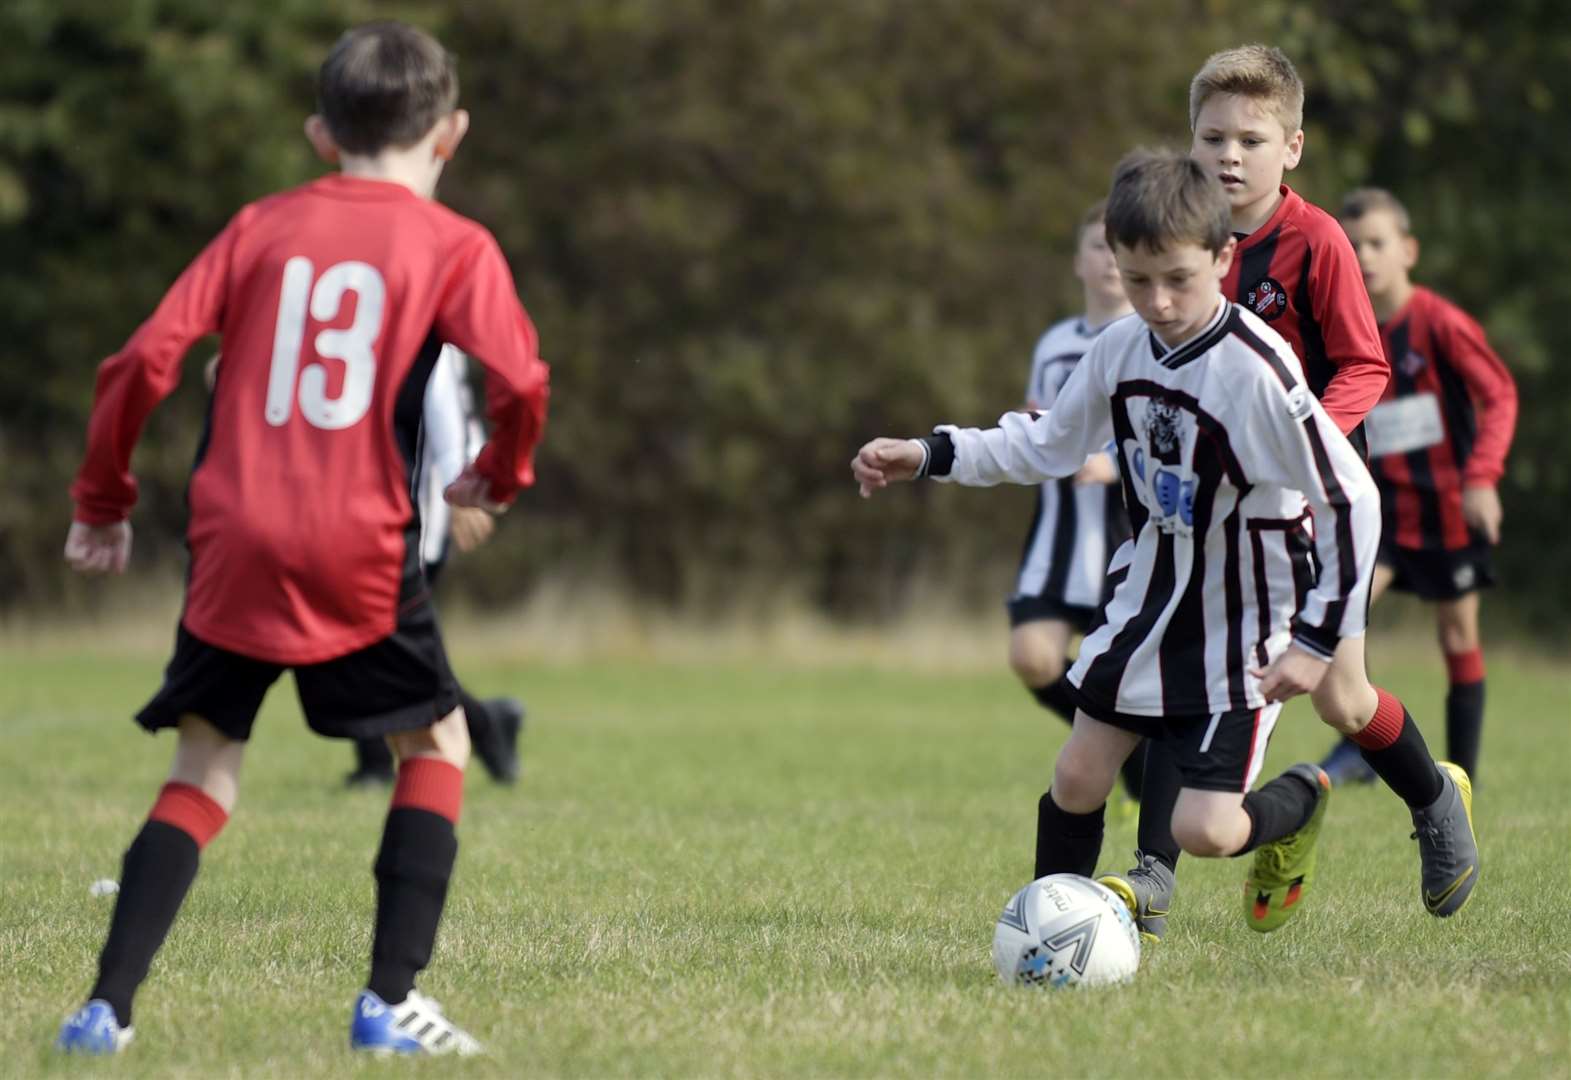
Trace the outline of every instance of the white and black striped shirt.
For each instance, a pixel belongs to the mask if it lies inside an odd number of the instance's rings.
[[[1135,539],[1115,556],[1116,589],[1106,608],[1106,622],[1087,638],[1068,677],[1094,705],[1131,716],[1200,715],[1260,707],[1265,703],[1249,667],[1263,667],[1292,642],[1327,659],[1342,638],[1362,634],[1380,525],[1379,495],[1362,461],[1306,387],[1300,363],[1284,340],[1244,308],[1219,300],[1218,312],[1201,332],[1175,349],[1164,346],[1137,316],[1128,316],[1103,330],[1045,414],[1008,413],[993,430],[939,428],[925,469],[937,478],[976,486],[1034,482],[1075,473],[1089,454],[1115,440]],[[1318,580],[1311,580],[1310,544],[1318,557]],[[1311,537],[1306,521],[1311,510],[1319,526]]]

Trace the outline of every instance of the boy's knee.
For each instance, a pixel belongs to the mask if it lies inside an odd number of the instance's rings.
[[[461,706],[430,727],[389,735],[388,739],[396,758],[401,761],[414,756],[436,757],[462,769],[466,767],[471,749],[467,720]]]
[[[1057,681],[1063,674],[1065,667],[1063,658],[1052,651],[1041,647],[1018,642],[1012,644],[1010,650],[1010,666],[1022,683],[1029,688],[1034,689],[1047,686]]]
[[[1201,857],[1222,857],[1233,854],[1241,845],[1235,824],[1208,817],[1175,817],[1172,823],[1173,837],[1185,853]]]
[[[1061,808],[1072,813],[1089,813],[1105,803],[1112,787],[1112,775],[1103,763],[1093,761],[1070,742],[1061,752],[1055,765],[1053,788],[1053,797]]]
[[[1361,685],[1351,686],[1340,680],[1333,681],[1329,675],[1311,695],[1315,711],[1322,721],[1344,735],[1354,735],[1363,729],[1373,716],[1379,698],[1371,685],[1364,680]]]
[[[1442,652],[1448,656],[1472,652],[1480,648],[1480,640],[1476,623],[1461,616],[1460,614],[1442,609],[1437,622],[1437,636]]]

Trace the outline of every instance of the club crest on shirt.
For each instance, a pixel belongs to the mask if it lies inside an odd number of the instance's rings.
[[[1140,426],[1145,445],[1138,439],[1126,439],[1122,451],[1134,481],[1132,487],[1137,499],[1150,513],[1152,522],[1160,531],[1186,536],[1192,535],[1197,481],[1186,460],[1193,443],[1194,421],[1180,405],[1154,397],[1146,399]]]
[[[1429,360],[1415,351],[1409,350],[1399,363],[1400,369],[1404,375],[1410,378],[1415,377],[1427,366]]]
[[[1270,277],[1265,277],[1250,288],[1244,296],[1244,305],[1256,315],[1268,321],[1274,320],[1286,310],[1288,298],[1281,283]]]
[[[1165,459],[1178,451],[1181,435],[1181,411],[1177,405],[1153,397],[1148,402],[1145,415],[1145,428],[1148,442],[1154,453]]]

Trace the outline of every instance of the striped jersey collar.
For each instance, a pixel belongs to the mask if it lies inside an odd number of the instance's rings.
[[[1148,330],[1148,336],[1154,360],[1170,369],[1177,369],[1195,359],[1216,345],[1227,334],[1227,325],[1233,305],[1219,295],[1217,309],[1203,329],[1175,347],[1169,348],[1152,332]]]

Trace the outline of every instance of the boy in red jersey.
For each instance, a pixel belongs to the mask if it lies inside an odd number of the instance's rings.
[[[1308,386],[1340,429],[1362,448],[1361,423],[1389,382],[1389,368],[1355,254],[1334,218],[1304,200],[1283,183],[1284,173],[1298,165],[1303,149],[1303,83],[1280,49],[1249,44],[1212,55],[1191,82],[1192,155],[1227,191],[1238,248],[1222,290],[1286,338],[1303,363]],[[1471,791],[1467,775],[1452,763],[1436,763],[1408,711],[1394,695],[1371,684],[1366,671],[1363,635],[1324,642],[1318,656],[1306,650],[1285,654],[1265,692],[1271,701],[1307,691],[1320,718],[1356,743],[1365,761],[1410,808],[1420,849],[1422,901],[1432,914],[1445,917],[1462,908],[1478,879],[1478,858],[1470,819]],[[1180,779],[1164,748],[1153,742],[1147,756],[1136,866],[1129,873],[1101,879],[1127,901],[1146,935],[1161,937],[1172,899],[1178,847],[1168,826]],[[1304,520],[1253,531],[1248,558],[1259,564],[1268,545],[1284,544],[1310,580],[1310,537]],[[1293,912],[1298,890],[1249,896],[1245,919],[1252,927],[1280,926]],[[1259,610],[1268,605],[1250,597],[1245,608]],[[1259,669],[1276,658],[1259,656]]]
[[[200,850],[223,827],[234,805],[245,745],[264,694],[285,668],[293,668],[304,715],[315,732],[333,737],[388,737],[401,764],[374,870],[378,886],[370,978],[352,1013],[351,1046],[378,1052],[476,1053],[479,1045],[412,988],[429,960],[454,861],[469,737],[419,564],[419,516],[410,495],[426,381],[444,341],[485,360],[492,438],[448,492],[449,502],[500,511],[533,476],[532,455],[544,422],[548,374],[502,253],[489,231],[433,202],[435,183],[467,131],[452,58],[432,37],[397,23],[377,23],[351,30],[338,41],[319,73],[319,114],[307,120],[307,135],[342,171],[244,207],[177,280],[150,319],[100,369],[65,557],[80,572],[124,571],[132,542],[127,517],[137,495],[129,457],[148,413],[177,384],[182,356],[201,335],[221,333],[224,356],[189,486],[191,559],[185,604],[164,685],[136,718],[149,731],[174,726],[180,735],[170,776],[124,860],[119,896],[88,1003],[64,1022],[57,1045],[68,1051],[112,1054],[131,1041],[132,1001],[196,874]]]
[[[1439,640],[1449,675],[1446,715],[1447,756],[1476,778],[1484,702],[1484,664],[1478,627],[1479,589],[1494,584],[1489,548],[1498,542],[1502,513],[1496,485],[1503,472],[1515,425],[1518,397],[1513,379],[1476,322],[1457,307],[1409,279],[1419,253],[1405,207],[1387,190],[1368,188],[1349,193],[1339,215],[1359,260],[1394,376],[1367,422],[1372,471],[1382,491],[1385,527],[1371,595],[1377,600],[1387,587],[1415,594],[1434,605]],[[1324,763],[1334,782],[1364,779],[1355,745],[1343,741]]]

